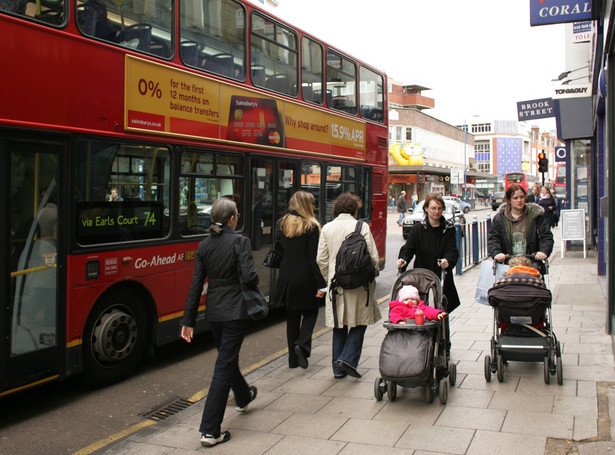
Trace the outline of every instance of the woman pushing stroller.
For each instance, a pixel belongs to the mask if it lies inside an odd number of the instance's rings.
[[[508,255],[518,255],[535,254],[536,261],[541,262],[551,254],[554,242],[549,223],[544,215],[544,209],[536,203],[526,203],[526,191],[521,185],[513,184],[506,190],[504,203],[500,207],[498,212],[494,217],[488,239],[488,253],[495,261],[503,262]]]
[[[397,265],[399,269],[404,270],[414,257],[414,268],[422,268],[430,270],[438,275],[443,271],[451,271],[459,258],[459,254],[456,243],[455,227],[453,221],[447,221],[442,214],[445,207],[445,202],[439,194],[427,194],[423,207],[425,214],[423,221],[415,224],[410,232],[407,240],[400,250]],[[444,279],[443,293],[446,298],[444,307],[449,314],[461,304],[453,279],[453,273],[447,273]],[[448,325],[448,318],[446,318],[446,333],[449,334]],[[450,340],[447,340],[447,351],[450,351]]]

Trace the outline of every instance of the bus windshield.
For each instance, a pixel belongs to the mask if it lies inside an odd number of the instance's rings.
[[[520,183],[524,182],[525,178],[524,174],[522,173],[510,173],[508,174],[507,175],[507,182],[510,183]]]

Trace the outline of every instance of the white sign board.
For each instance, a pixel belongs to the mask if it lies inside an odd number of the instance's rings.
[[[450,183],[453,184],[462,184],[464,179],[464,169],[462,168],[451,168],[450,173]]]
[[[561,241],[561,257],[564,258],[565,245],[565,241],[570,240],[582,240],[584,249],[584,259],[586,256],[586,244],[585,213],[585,209],[570,209],[566,210],[561,210],[560,213]]]

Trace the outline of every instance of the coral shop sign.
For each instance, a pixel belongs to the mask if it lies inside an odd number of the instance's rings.
[[[592,18],[592,0],[530,0],[530,22],[532,26],[569,22],[574,22],[588,20]]]

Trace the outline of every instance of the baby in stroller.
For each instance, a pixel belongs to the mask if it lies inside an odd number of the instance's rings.
[[[456,365],[449,362],[446,347],[448,338],[445,320],[446,298],[443,294],[442,285],[443,278],[439,278],[432,270],[417,268],[403,272],[394,283],[391,296],[389,320],[383,324],[387,331],[381,347],[379,362],[380,377],[376,378],[374,392],[376,399],[381,400],[385,392],[391,402],[396,399],[398,385],[405,388],[424,387],[426,401],[431,403],[437,393],[442,404],[446,404],[448,393],[448,384],[454,387],[456,380]],[[427,319],[422,325],[413,319],[420,307]]]
[[[391,323],[406,324],[406,319],[414,319],[418,309],[421,310],[427,320],[441,320],[448,314],[442,310],[425,305],[424,301],[420,299],[419,291],[416,287],[409,285],[405,285],[399,290],[397,300],[392,300],[389,305],[390,307],[389,318]]]
[[[511,275],[514,273],[529,274],[534,277],[541,277],[540,271],[536,268],[532,267],[532,263],[531,259],[525,256],[521,255],[517,255],[510,258],[508,262],[509,268],[506,272],[507,275]]]

